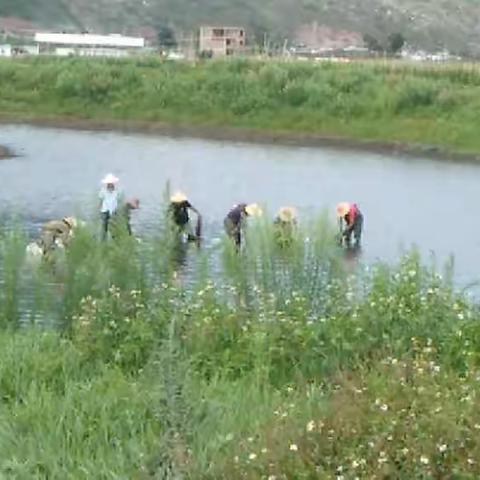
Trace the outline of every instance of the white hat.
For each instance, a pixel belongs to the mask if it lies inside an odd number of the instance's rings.
[[[107,185],[111,184],[115,184],[119,182],[119,178],[114,175],[110,173],[103,178],[102,183],[103,184]]]
[[[182,203],[188,200],[187,196],[182,192],[178,191],[173,195],[171,196],[170,201],[173,203]]]

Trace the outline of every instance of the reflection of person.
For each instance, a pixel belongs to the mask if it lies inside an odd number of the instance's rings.
[[[180,233],[187,233],[189,241],[199,240],[201,236],[201,217],[200,213],[190,202],[185,194],[181,192],[177,192],[170,198],[170,210],[173,222],[178,229]],[[194,233],[194,231],[190,219],[189,210],[193,211],[197,216],[197,225]]]
[[[44,255],[53,250],[57,246],[66,247],[74,229],[77,225],[77,220],[72,217],[67,217],[61,220],[49,221],[42,226],[40,239],[39,243],[43,251]]]
[[[338,204],[336,209],[339,220],[339,224],[342,243],[347,248],[352,248],[352,236],[354,237],[353,248],[358,250],[361,246],[361,239],[363,228],[364,218],[356,203],[351,204],[346,202]]]
[[[242,231],[245,227],[247,216],[260,216],[262,212],[260,208],[257,204],[246,205],[244,202],[233,207],[227,215],[224,221],[224,225],[226,233],[234,242],[237,248],[241,247],[242,237]]]
[[[275,239],[278,245],[283,247],[291,244],[297,223],[297,213],[294,207],[282,207],[278,212],[274,222],[274,227]]]
[[[119,193],[116,186],[119,181],[117,177],[112,174],[108,174],[102,181],[103,187],[99,193],[100,205],[100,210],[102,222],[102,240],[106,240],[109,230],[110,221],[117,211],[119,204]]]

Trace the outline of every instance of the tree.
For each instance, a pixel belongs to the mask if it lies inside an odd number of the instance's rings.
[[[158,28],[158,39],[159,45],[169,48],[176,47],[177,43],[173,29],[168,26],[162,25]]]
[[[388,36],[388,52],[392,54],[396,54],[397,53],[402,49],[406,42],[404,36],[400,33],[395,33]]]
[[[384,50],[384,49],[380,43],[376,38],[369,34],[364,34],[363,36],[363,40],[366,46],[370,51],[375,52],[380,52]]]

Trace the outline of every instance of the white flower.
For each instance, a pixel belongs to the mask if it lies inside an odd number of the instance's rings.
[[[250,453],[249,455],[249,459],[251,460],[255,460],[257,457],[258,456],[254,453]]]
[[[275,480],[278,478],[274,475],[269,475],[267,480]]]
[[[437,448],[440,453],[444,453],[447,449],[447,445],[445,444],[440,444],[442,445],[438,445]]]
[[[405,447],[402,449],[402,451],[403,455],[407,455],[409,453],[409,449]]]
[[[266,448],[262,448],[261,453],[264,454],[268,452],[268,449]]]
[[[310,422],[309,421],[306,427],[307,432],[312,432],[315,428],[315,423],[312,419]]]
[[[298,446],[295,444],[290,444],[290,447],[289,447],[291,451],[298,451]]]
[[[388,409],[388,405],[386,404],[382,404],[380,407],[381,410],[383,411],[387,411]]]
[[[468,458],[467,461],[469,465],[474,465],[475,463],[475,462],[472,458]]]
[[[429,458],[423,455],[420,458],[420,462],[425,465],[428,465],[429,463]]]

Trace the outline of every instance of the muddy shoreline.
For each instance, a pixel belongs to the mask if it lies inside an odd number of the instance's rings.
[[[191,125],[175,125],[157,122],[130,120],[114,120],[67,118],[34,118],[4,117],[0,116],[0,124],[6,125],[11,124],[19,125],[24,124],[40,127],[93,131],[118,131],[126,133],[136,133],[184,138],[190,138],[263,144],[273,144],[302,147],[325,147],[411,157],[421,157],[440,160],[480,163],[480,153],[468,153],[450,152],[436,145],[408,144],[398,142],[366,141],[342,137],[326,136],[307,132],[273,131],[235,127],[201,126]],[[0,146],[0,159],[15,156],[8,148]]]

